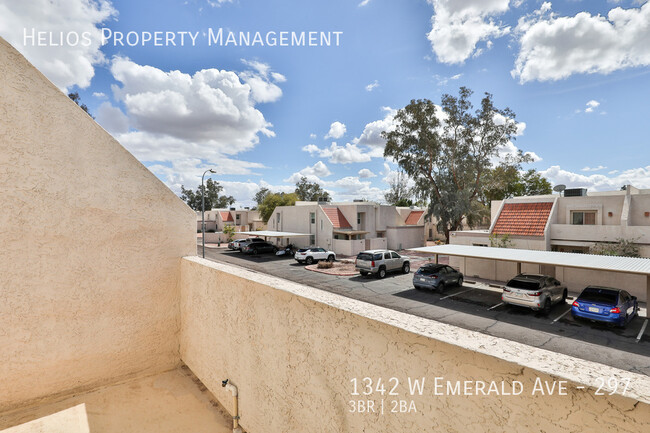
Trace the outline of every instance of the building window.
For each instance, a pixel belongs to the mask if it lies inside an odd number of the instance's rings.
[[[357,213],[357,225],[360,225],[361,223],[361,213]]]
[[[596,217],[596,211],[573,211],[571,214],[571,224],[576,225],[595,225]]]
[[[280,223],[280,221],[281,215],[279,214],[281,213],[277,213],[276,216],[276,220],[278,227]]]
[[[323,228],[323,221],[321,218],[320,223],[320,229],[322,232]]]
[[[310,235],[310,245],[313,245],[311,246],[315,245],[315,235]]]
[[[236,219],[239,223],[240,220],[240,216],[242,216],[240,214],[236,214]]]
[[[315,224],[315,212],[310,212],[310,222],[311,224]]]

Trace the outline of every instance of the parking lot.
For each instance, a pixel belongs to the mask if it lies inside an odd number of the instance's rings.
[[[570,313],[570,303],[554,306],[549,316],[523,308],[502,305],[501,300],[501,290],[480,282],[466,281],[463,287],[450,287],[441,294],[435,292],[416,290],[412,284],[413,274],[389,274],[384,280],[371,277],[328,275],[308,270],[290,258],[269,254],[250,256],[222,248],[206,248],[206,259],[233,264],[363,301],[472,330],[608,365],[650,376],[650,329],[648,324],[642,334],[645,318],[636,316],[624,329],[573,319]]]

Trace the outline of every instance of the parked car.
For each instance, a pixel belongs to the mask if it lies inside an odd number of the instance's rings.
[[[509,281],[504,288],[502,294],[502,301],[506,304],[522,306],[530,308],[534,310],[542,310],[547,315],[554,304],[565,302],[567,297],[567,290],[566,286],[556,279],[547,275],[529,274],[520,274]]]
[[[572,304],[571,314],[575,318],[581,318],[613,324],[623,327],[638,313],[638,302],[636,297],[630,295],[627,291],[614,288],[595,286],[587,286]]]
[[[244,245],[251,242],[265,242],[264,239],[260,238],[246,238],[248,239],[243,239],[235,240],[231,242],[228,244],[228,248],[232,250],[237,250],[241,252]]]
[[[278,247],[275,245],[265,241],[261,242],[250,242],[243,245],[242,250],[243,253],[256,255],[260,253],[271,252],[275,253],[278,251]]]
[[[442,292],[445,288],[453,285],[462,286],[463,282],[463,274],[450,266],[438,264],[427,264],[420,267],[415,273],[413,279],[413,284],[416,289],[426,289],[435,290]]]
[[[300,263],[305,263],[308,265],[321,260],[327,260],[328,262],[332,262],[336,259],[336,255],[333,251],[329,251],[319,247],[313,248],[303,248],[298,250],[294,255],[294,259]]]
[[[358,253],[355,263],[355,268],[363,276],[370,274],[374,274],[379,278],[384,278],[388,272],[400,271],[407,275],[410,271],[410,259],[406,256],[400,256],[397,252],[389,250],[369,250]]]

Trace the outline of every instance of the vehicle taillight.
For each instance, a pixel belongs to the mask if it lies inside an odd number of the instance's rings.
[[[373,261],[375,260],[371,261],[371,267],[375,267],[375,261]]]
[[[536,292],[534,292],[529,294],[529,296],[532,296],[537,297],[541,296],[542,292],[540,291]]]
[[[577,300],[573,302],[572,306],[576,307],[580,307],[580,306]]]
[[[438,275],[432,275],[433,280],[434,279],[437,279],[438,277]]]
[[[613,307],[615,308],[610,309],[610,313],[616,314],[620,314],[620,309],[617,307]]]
[[[506,287],[503,288],[504,292],[511,292],[511,290]]]

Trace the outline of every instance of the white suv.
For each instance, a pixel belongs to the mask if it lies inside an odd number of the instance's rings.
[[[402,273],[407,274],[410,272],[410,258],[406,256],[400,256],[397,252],[389,250],[369,250],[358,253],[355,263],[355,268],[363,276],[370,274],[376,274],[378,278],[384,278],[387,272],[401,271]]]
[[[325,260],[329,262],[335,262],[336,256],[333,251],[329,251],[319,247],[315,247],[313,248],[303,248],[298,250],[294,255],[294,259],[300,263],[305,263],[308,265],[321,260]]]

